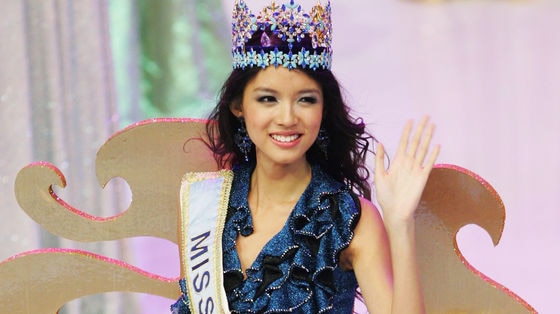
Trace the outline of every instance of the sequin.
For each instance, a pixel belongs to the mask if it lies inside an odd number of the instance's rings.
[[[338,265],[340,252],[349,245],[360,214],[359,203],[356,197],[347,190],[343,184],[335,181],[325,174],[317,164],[312,167],[312,180],[299,200],[282,230],[266,244],[251,267],[246,270],[247,279],[243,279],[240,261],[235,248],[237,236],[249,236],[253,231],[253,222],[247,199],[249,191],[250,179],[254,165],[244,164],[234,168],[234,177],[229,203],[228,216],[223,235],[223,256],[224,284],[231,313],[267,313],[271,312],[328,313],[352,313],[357,283],[354,273],[350,271],[343,271]],[[175,314],[188,314],[187,299],[184,294],[172,308]]]

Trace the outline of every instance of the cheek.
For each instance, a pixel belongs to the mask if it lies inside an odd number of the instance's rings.
[[[264,125],[265,125],[264,120],[265,117],[259,117],[261,116],[254,114],[250,114],[252,115],[245,116],[245,123],[247,131],[251,139],[252,138],[253,139],[263,133]]]
[[[310,120],[309,124],[312,128],[316,128],[319,129],[322,123],[323,118],[322,109],[320,110],[316,110],[315,112],[311,113],[308,119],[309,122]]]

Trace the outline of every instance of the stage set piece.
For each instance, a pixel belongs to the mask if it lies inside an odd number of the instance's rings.
[[[16,178],[15,191],[18,202],[23,210],[46,230],[63,238],[84,242],[107,241],[139,236],[150,236],[177,242],[182,278],[193,275],[186,262],[192,255],[188,248],[187,238],[196,239],[196,233],[201,231],[184,228],[189,215],[200,214],[200,204],[187,204],[181,199],[184,194],[207,190],[216,195],[212,200],[221,211],[227,207],[228,185],[231,181],[231,172],[219,169],[203,140],[205,121],[189,119],[154,119],[137,123],[113,135],[97,152],[96,171],[100,184],[104,187],[112,178],[121,177],[129,184],[133,198],[128,209],[115,217],[105,218],[95,217],[66,203],[54,193],[52,186],[66,186],[65,177],[56,166],[46,162],[33,163],[22,169]],[[476,224],[488,232],[496,246],[499,242],[505,223],[505,208],[497,192],[482,178],[468,170],[454,165],[437,165],[430,176],[419,206],[417,221],[419,263],[428,313],[537,313],[534,309],[517,295],[478,271],[464,258],[457,245],[456,235],[460,228],[468,224]],[[169,298],[171,304],[180,294],[177,282],[180,278],[168,278],[139,269],[125,262],[74,249],[50,248],[20,253],[0,263],[0,313],[23,314],[54,314],[68,302],[88,295],[116,291],[146,293]],[[206,189],[205,180],[213,180],[215,190]],[[217,254],[211,262],[219,262],[221,257]],[[222,217],[223,212],[217,212],[218,223]],[[219,286],[221,282],[218,277],[213,284]]]

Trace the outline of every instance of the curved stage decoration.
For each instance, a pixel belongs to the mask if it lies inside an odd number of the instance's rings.
[[[18,173],[15,183],[16,198],[21,208],[34,220],[50,232],[64,238],[82,242],[107,241],[139,236],[157,237],[178,243],[179,205],[179,194],[181,179],[186,172],[218,171],[211,153],[203,142],[205,121],[189,119],[153,119],[137,123],[113,135],[97,152],[96,174],[103,188],[112,178],[120,177],[127,181],[132,193],[132,202],[127,210],[113,217],[104,218],[92,216],[68,204],[53,192],[53,186],[66,187],[65,177],[60,170],[48,162],[32,163]],[[419,263],[428,313],[537,313],[530,305],[511,291],[478,271],[465,259],[457,245],[456,236],[460,228],[468,224],[477,224],[489,233],[495,245],[499,243],[505,220],[505,209],[499,195],[485,180],[466,169],[452,165],[438,165],[431,174],[418,209],[417,226]],[[168,278],[148,272],[121,261],[74,249],[49,248],[21,253],[0,263],[0,313],[23,314],[54,314],[68,302],[88,295],[116,291],[146,293],[176,299],[180,293],[176,278]]]

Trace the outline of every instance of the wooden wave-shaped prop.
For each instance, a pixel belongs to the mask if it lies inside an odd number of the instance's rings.
[[[64,249],[43,249],[20,254],[0,263],[0,313],[20,314],[53,314],[58,313],[59,309],[70,301],[89,295],[118,291],[135,292],[156,295],[172,299],[178,297],[179,293],[177,282],[178,278],[167,278],[144,271],[121,261],[78,250]]]
[[[130,186],[132,198],[129,208],[116,216],[106,218],[93,216],[73,207],[56,195],[52,186],[66,187],[64,175],[54,165],[44,162],[34,163],[22,169],[18,174],[15,184],[16,197],[22,209],[33,219],[50,232],[64,238],[83,242],[106,241],[138,236],[150,236],[166,239],[177,243],[179,190],[182,176],[189,171],[214,171],[218,169],[211,153],[203,142],[205,121],[189,119],[154,119],[135,124],[112,136],[98,151],[96,162],[97,177],[102,187],[115,177],[122,177]],[[485,229],[497,245],[502,232],[505,216],[504,207],[497,193],[481,178],[465,169],[450,165],[440,165],[432,171],[420,204],[417,221],[419,263],[428,313],[536,313],[534,309],[512,292],[480,273],[465,260],[456,244],[456,234],[463,225],[474,223]],[[150,273],[123,262],[84,251],[52,248],[22,253],[0,263],[0,313],[23,314],[54,314],[65,304],[75,299],[89,295],[114,291],[147,293],[175,299],[179,294],[177,278],[167,278]]]
[[[530,305],[508,289],[476,270],[465,258],[459,249],[456,239],[459,229],[468,224],[478,225],[489,234],[495,246],[499,243],[505,223],[505,209],[501,199],[495,190],[481,177],[466,169],[452,165],[437,165],[431,172],[417,211],[416,223],[418,259],[426,305],[428,313],[537,313]]]
[[[216,171],[217,167],[211,153],[201,139],[204,133],[205,121],[188,119],[155,119],[138,123],[112,136],[98,151],[96,161],[96,174],[102,188],[114,177],[123,178],[129,185],[132,195],[132,200],[128,209],[115,217],[104,218],[94,217],[67,204],[53,192],[52,185],[66,187],[66,181],[62,173],[55,166],[44,162],[34,163],[22,169],[16,177],[15,186],[16,199],[23,210],[40,225],[52,233],[64,238],[84,242],[105,241],[137,236],[151,236],[166,239],[177,243],[177,215],[178,195],[182,176],[188,171]]]

